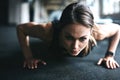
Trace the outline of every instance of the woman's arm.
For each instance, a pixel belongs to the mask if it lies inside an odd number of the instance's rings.
[[[98,63],[99,66],[102,62],[106,62],[107,69],[108,68],[113,68],[111,69],[119,67],[119,64],[114,60],[114,56],[116,51],[116,49],[119,43],[120,35],[120,26],[116,24],[108,24],[106,25],[100,25],[99,28],[99,34],[97,35],[100,35],[101,39],[107,38],[111,38],[111,40],[109,44],[108,49],[105,55],[105,57],[100,59]],[[99,41],[99,38],[98,39]]]
[[[116,31],[115,33],[111,38],[110,45],[109,43],[108,51],[115,53],[112,55],[115,55],[116,50],[119,43],[120,35],[120,25],[119,27]]]
[[[37,68],[38,61],[39,62],[43,62],[41,63],[45,64],[43,61],[39,60],[33,58],[31,50],[29,44],[29,36],[30,36],[42,39],[48,41],[50,41],[52,38],[52,32],[51,23],[43,24],[38,24],[31,22],[29,23],[21,24],[17,26],[17,33],[19,42],[23,52],[25,58],[24,67],[27,67],[31,69],[36,68]]]

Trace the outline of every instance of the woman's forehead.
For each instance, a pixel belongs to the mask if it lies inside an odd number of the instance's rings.
[[[67,28],[77,28],[75,27],[84,28],[90,28],[87,26],[85,26],[79,23],[72,23],[74,24],[69,24],[64,27]]]
[[[63,30],[63,31],[66,35],[67,34],[74,36],[80,36],[78,37],[82,36],[89,35],[89,34],[91,30],[91,28],[86,28],[88,27],[78,24],[73,24],[66,26]]]
[[[83,25],[79,24],[72,24],[65,26],[66,27],[62,30],[69,32],[87,32],[91,30],[91,28],[89,28]]]

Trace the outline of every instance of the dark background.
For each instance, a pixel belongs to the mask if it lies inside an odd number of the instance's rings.
[[[0,3],[0,24],[8,24],[8,6],[9,8],[8,4],[8,0],[1,0]]]

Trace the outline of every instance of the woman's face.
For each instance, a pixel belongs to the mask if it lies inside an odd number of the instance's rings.
[[[60,44],[66,49],[69,54],[73,56],[77,56],[87,45],[89,41],[91,30],[91,29],[79,24],[71,24],[67,26],[65,26],[65,29],[64,27],[60,35]]]

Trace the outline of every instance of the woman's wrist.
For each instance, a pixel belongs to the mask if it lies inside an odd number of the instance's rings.
[[[112,56],[110,57],[114,57],[114,53],[110,51],[108,51],[105,53],[105,57]]]
[[[33,59],[33,56],[25,56],[25,59],[28,60]]]

